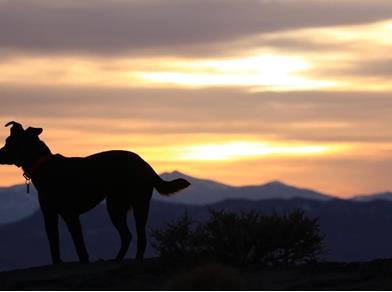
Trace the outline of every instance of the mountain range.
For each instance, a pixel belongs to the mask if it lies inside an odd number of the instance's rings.
[[[180,177],[183,177],[191,182],[191,186],[182,192],[177,196],[166,197],[155,194],[154,199],[166,202],[178,203],[194,205],[203,205],[216,203],[228,199],[243,199],[252,200],[275,199],[285,199],[296,198],[312,199],[324,201],[332,199],[334,198],[331,196],[307,189],[291,186],[279,181],[274,181],[259,185],[235,187],[210,180],[195,178],[176,171],[169,173],[164,173],[161,175],[163,179],[169,180]]]
[[[153,200],[170,203],[201,206],[221,202],[228,199],[244,199],[253,201],[271,199],[284,199],[299,198],[323,201],[328,201],[338,198],[335,196],[304,188],[292,186],[279,181],[274,181],[258,185],[237,187],[217,182],[212,180],[196,178],[176,171],[173,172],[160,174],[164,179],[169,180],[181,177],[185,178],[191,182],[191,186],[180,193],[170,197],[162,196],[154,191]],[[17,185],[12,187],[6,187],[0,188],[0,224],[12,223],[27,217],[37,211],[39,207],[36,190],[31,187],[31,194],[26,194],[26,185]],[[377,200],[388,200],[392,201],[392,192],[386,192],[377,194],[363,195],[352,197],[350,200],[362,202]]]

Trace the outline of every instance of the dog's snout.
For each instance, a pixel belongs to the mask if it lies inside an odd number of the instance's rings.
[[[4,148],[1,148],[0,151],[0,164],[4,164],[3,159],[4,161]]]
[[[3,148],[0,149],[0,164],[12,164],[11,160],[10,159],[9,155],[8,155],[6,150],[4,146]]]

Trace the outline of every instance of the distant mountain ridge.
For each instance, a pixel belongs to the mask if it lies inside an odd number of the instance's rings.
[[[352,200],[360,202],[366,202],[375,200],[379,200],[392,201],[392,192],[387,191],[387,192],[378,193],[374,194],[366,195],[361,195],[353,197]]]
[[[153,199],[161,202],[200,206],[217,203],[230,199],[244,199],[254,201],[272,199],[287,199],[298,198],[321,201],[324,202],[336,199],[336,196],[325,194],[309,189],[292,186],[277,180],[269,182],[264,184],[238,187],[225,184],[213,180],[196,178],[177,171],[161,173],[162,178],[169,180],[181,177],[185,178],[191,182],[191,186],[178,194],[168,197],[159,195],[155,191]],[[0,225],[15,222],[23,219],[34,213],[39,207],[36,190],[32,187],[30,194],[26,194],[26,185],[18,185],[10,187],[0,187]],[[351,200],[359,202],[364,202],[376,200],[385,200],[392,201],[392,192],[386,192],[372,195],[354,196]]]
[[[228,199],[243,199],[252,200],[275,199],[283,199],[300,198],[326,201],[336,198],[332,196],[308,189],[291,186],[279,181],[272,181],[268,183],[257,185],[243,186],[237,187],[219,183],[215,181],[196,178],[176,171],[168,173],[162,173],[161,177],[167,180],[183,177],[191,182],[191,186],[184,190],[177,196],[164,197],[154,193],[154,199],[170,203],[177,203],[195,205],[203,205],[215,203]]]

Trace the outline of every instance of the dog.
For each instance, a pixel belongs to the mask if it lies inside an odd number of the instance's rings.
[[[186,179],[180,178],[170,181],[162,180],[151,166],[135,153],[127,151],[115,150],[98,153],[85,157],[68,157],[58,154],[52,154],[50,149],[39,137],[43,130],[42,128],[29,127],[25,130],[21,124],[11,120],[5,127],[11,126],[10,136],[6,138],[5,146],[0,149],[0,164],[13,165],[22,168],[27,182],[31,181],[37,190],[40,207],[42,211],[53,264],[62,263],[59,247],[59,239],[58,220],[61,216],[66,224],[72,237],[80,262],[89,262],[89,256],[84,241],[79,216],[93,208],[105,199],[108,212],[112,223],[119,233],[121,240],[121,246],[114,260],[123,260],[132,239],[132,235],[127,225],[127,215],[129,208],[133,209],[137,235],[137,246],[136,259],[142,262],[146,245],[146,224],[151,196],[154,188],[162,195],[170,195],[188,187],[190,184]]]

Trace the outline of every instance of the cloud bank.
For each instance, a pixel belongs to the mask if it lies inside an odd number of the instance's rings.
[[[390,18],[392,11],[391,1],[383,0],[365,1],[309,0],[245,0],[241,1],[231,0],[167,0],[163,1],[153,0],[134,0],[130,1],[120,0],[106,1],[102,0],[68,1],[33,0],[29,1],[15,0],[1,0],[0,5],[0,49],[7,52],[69,54],[127,54],[131,53],[144,54],[190,54],[207,53],[210,46],[212,50],[219,49],[214,44],[238,40],[260,34],[307,28],[369,23]],[[191,50],[193,46],[197,47],[199,51]]]

